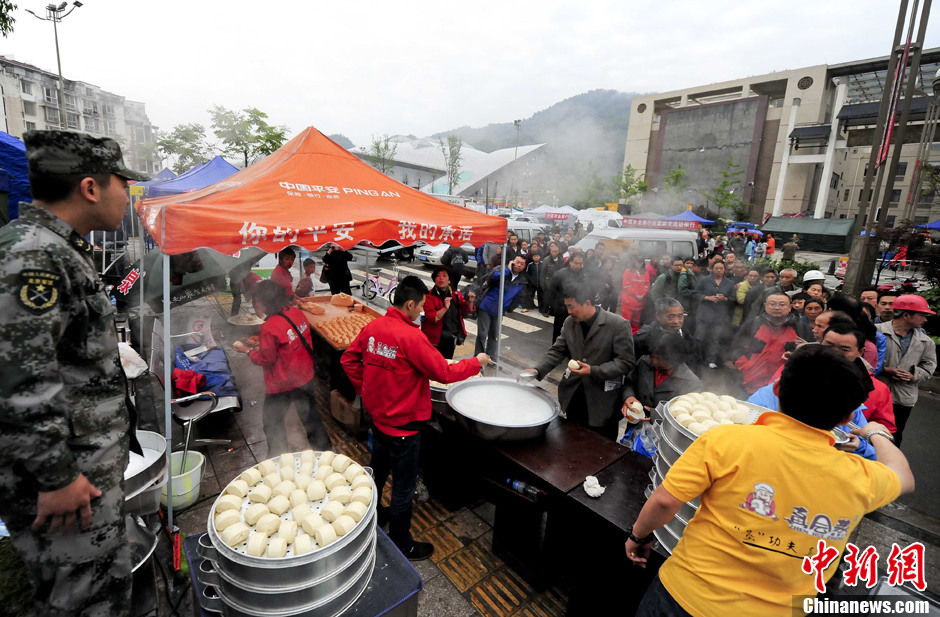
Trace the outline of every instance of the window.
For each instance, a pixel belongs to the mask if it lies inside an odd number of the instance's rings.
[[[96,133],[100,132],[100,121],[96,118],[85,118],[85,129],[90,132],[94,132]]]
[[[85,91],[85,95],[91,97],[95,96],[94,95],[94,91],[90,88],[86,88]]]
[[[834,173],[833,172],[832,177],[830,183],[830,188],[838,190],[838,186],[840,181],[840,177],[838,174]]]
[[[839,219],[844,219],[846,218],[846,214],[840,214],[839,217]]]
[[[79,115],[75,113],[67,113],[66,116],[67,123],[67,127],[73,129],[80,129]]]
[[[21,80],[21,91],[25,94],[32,95],[32,86],[31,82],[25,80]]]
[[[115,118],[116,116],[114,106],[110,104],[104,104],[103,106],[104,110],[104,114],[106,118]]]
[[[924,204],[933,203],[935,196],[935,189],[929,188],[922,188],[918,199],[918,203]]]
[[[672,255],[685,258],[694,257],[696,253],[695,246],[692,242],[684,242],[676,241],[672,243]]]
[[[57,126],[60,124],[60,119],[58,110],[56,108],[44,107],[44,113],[45,121],[48,123],[53,124]]]
[[[906,174],[908,164],[905,162],[899,162],[896,172],[895,178],[897,182],[903,180]]]
[[[54,104],[58,105],[58,99],[57,92],[55,88],[51,88],[45,85],[43,88],[44,95],[44,99],[46,103]]]
[[[24,115],[31,116],[36,116],[36,106],[34,102],[24,101],[23,104],[23,109]]]
[[[106,135],[113,135],[117,133],[116,122],[113,120],[105,120],[105,131]]]
[[[98,103],[93,101],[83,100],[83,113],[86,115],[93,115],[97,116],[99,114],[99,110]]]
[[[27,121],[25,124],[26,124],[26,130],[28,131],[32,130],[36,130],[36,123]]]
[[[844,192],[843,201],[847,202],[849,199],[850,191],[849,189],[845,189]]]
[[[899,203],[901,195],[901,189],[894,189],[891,194],[889,204],[895,204]]]
[[[78,107],[78,99],[74,95],[66,94],[64,95],[65,103],[65,109],[73,111],[77,111]]]
[[[896,219],[896,215],[889,215],[886,220],[886,227],[889,228],[894,228],[895,223]]]
[[[924,225],[928,223],[929,221],[929,217],[927,216],[916,216],[914,220],[914,224],[915,226]]]

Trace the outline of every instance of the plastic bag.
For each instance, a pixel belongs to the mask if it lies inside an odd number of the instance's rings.
[[[658,423],[648,422],[641,422],[636,426],[630,428],[619,441],[622,444],[636,452],[645,456],[652,458],[658,447],[659,436],[658,431]]]

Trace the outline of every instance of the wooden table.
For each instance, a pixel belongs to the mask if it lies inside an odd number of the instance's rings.
[[[323,327],[324,322],[337,317],[344,317],[353,314],[357,311],[377,318],[384,315],[374,309],[355,300],[352,307],[338,306],[331,304],[331,296],[317,296],[307,299],[315,301],[316,305],[325,309],[324,314],[316,314],[303,309],[303,303],[299,306],[311,327],[319,334],[321,338],[337,351],[343,351],[347,347],[330,338]]]
[[[625,447],[586,428],[570,423],[566,423],[546,433],[544,439],[514,443],[509,442],[501,443],[495,447],[496,451],[534,475],[548,485],[562,493],[567,493],[581,484],[587,475],[595,475],[625,455],[629,452]]]
[[[604,469],[594,474],[598,479],[600,485],[606,488],[604,494],[596,499],[591,497],[579,486],[569,492],[568,497],[582,508],[588,510],[584,514],[602,519],[625,534],[636,518],[645,501],[644,491],[650,483],[649,474],[653,466],[652,459],[629,451],[620,458]]]

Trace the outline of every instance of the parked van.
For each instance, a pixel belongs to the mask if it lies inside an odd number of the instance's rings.
[[[530,243],[537,238],[538,234],[546,232],[545,225],[513,219],[509,219],[508,224],[509,232],[516,234],[520,241],[525,241]]]
[[[697,256],[696,244],[697,234],[692,231],[656,229],[633,227],[616,229],[612,228],[604,229],[596,229],[574,245],[574,247],[586,251],[590,249],[594,249],[598,242],[603,242],[607,249],[607,254],[624,254],[629,246],[638,245],[643,258],[648,259],[669,255],[685,258]]]

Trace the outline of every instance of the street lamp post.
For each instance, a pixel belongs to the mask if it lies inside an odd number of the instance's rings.
[[[77,8],[82,7],[82,2],[75,0],[71,9],[66,12],[65,11],[69,4],[65,1],[58,5],[52,4],[46,5],[46,17],[41,17],[28,8],[26,11],[38,19],[45,21],[52,21],[54,28],[54,33],[56,50],[58,73],[57,102],[57,106],[59,114],[60,127],[65,130],[66,124],[65,113],[63,109],[64,105],[64,87],[57,31],[57,23],[66,17]]]

